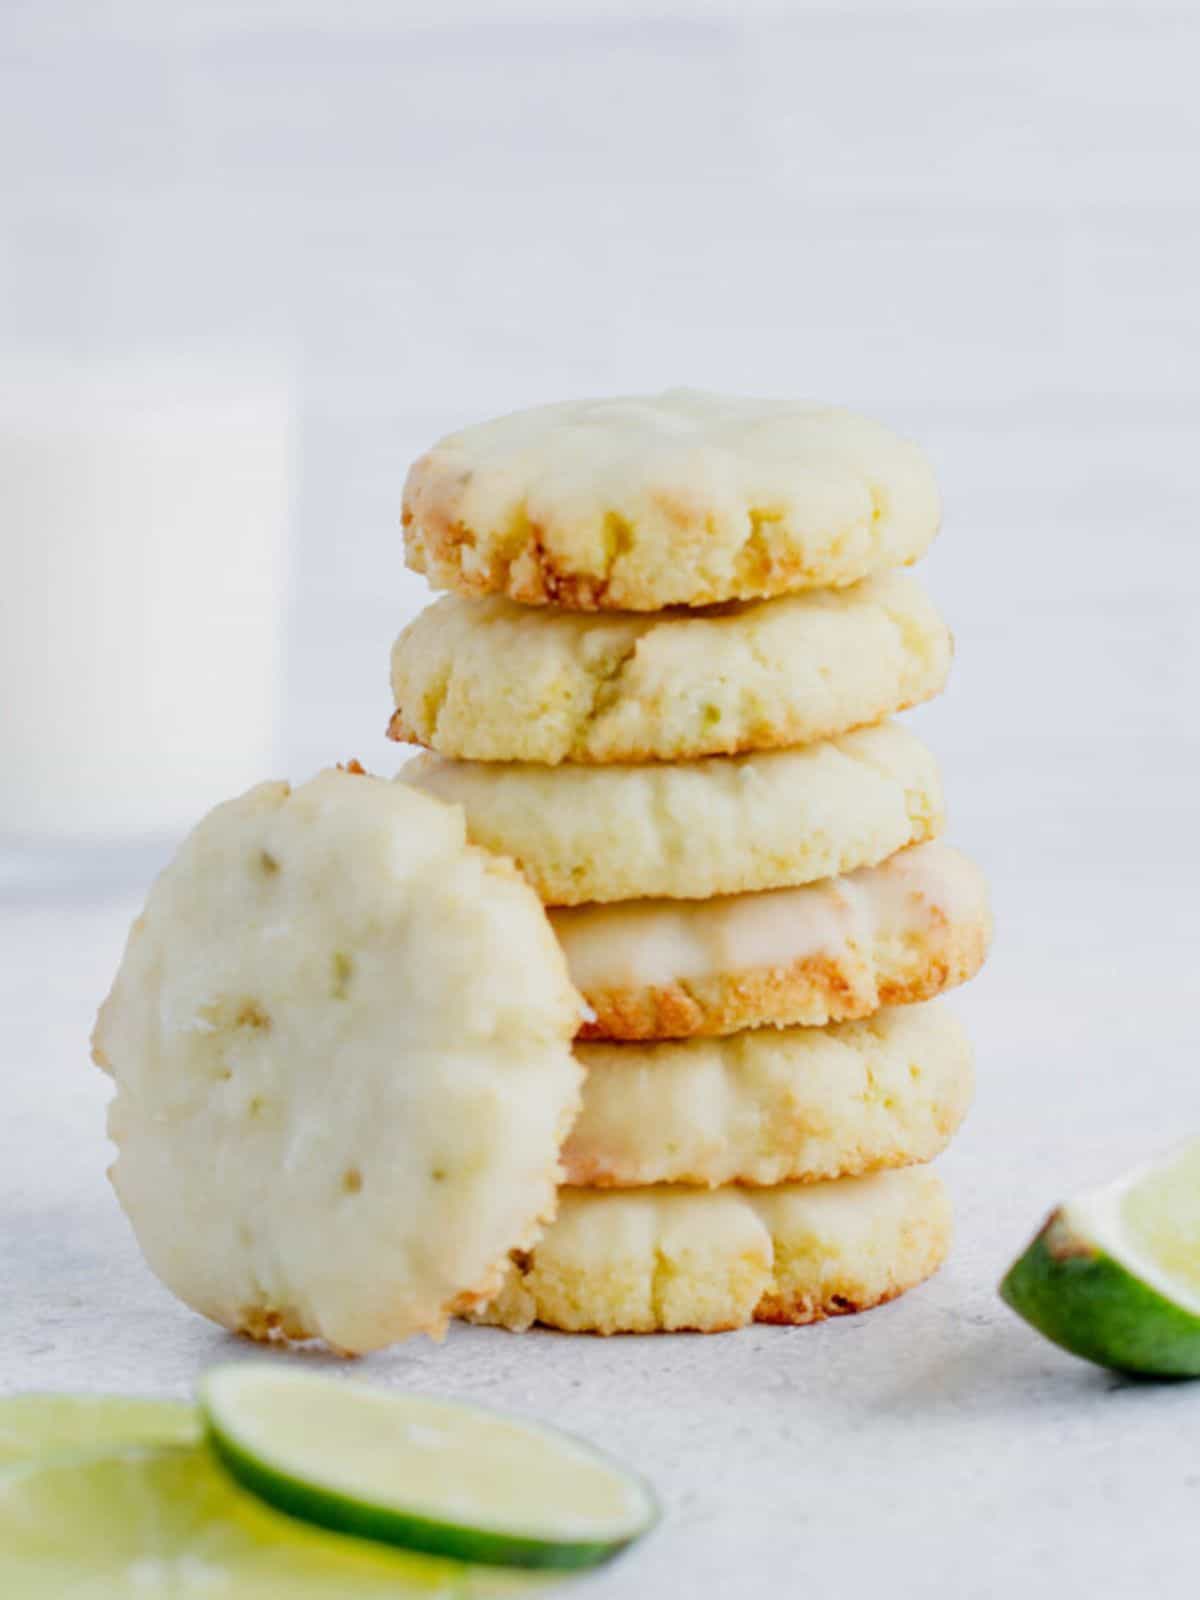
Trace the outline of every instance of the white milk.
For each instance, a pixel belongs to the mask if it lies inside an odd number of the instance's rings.
[[[112,360],[78,369],[27,364],[0,372],[0,834],[9,839],[114,840],[179,831],[215,803],[275,773],[283,606],[283,562],[289,475],[289,398],[285,383],[252,368],[185,356]]]

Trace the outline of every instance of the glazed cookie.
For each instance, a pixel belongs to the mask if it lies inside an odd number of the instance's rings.
[[[566,906],[656,897],[695,899],[806,883],[880,861],[904,846],[937,836],[944,819],[937,765],[927,748],[901,725],[887,723],[800,748],[674,764],[543,767],[525,764],[460,762],[425,754],[406,764],[399,776],[407,783],[464,807],[472,842],[513,857],[546,904]]]
[[[560,1143],[578,1107],[580,1070],[569,1049],[580,1008],[541,906],[514,869],[467,844],[461,813],[393,782],[332,770],[293,791],[286,783],[266,783],[209,814],[152,887],[94,1031],[94,1058],[116,1081],[109,1128],[118,1151],[111,1177],[151,1267],[182,1300],[220,1324],[256,1338],[321,1339],[347,1352],[373,1350],[418,1331],[440,1334],[448,1315],[494,1294],[511,1248],[529,1246],[554,1210]]]
[[[456,758],[550,764],[676,761],[800,745],[869,724],[935,695],[944,687],[953,653],[949,631],[915,578],[891,574],[848,587],[691,612],[601,615],[524,607],[498,596],[477,601],[448,595],[421,614],[398,638],[392,652],[392,688],[397,709],[388,734]]]
[[[628,1188],[665,1183],[715,1186],[732,1183],[764,1185],[835,1178],[928,1161],[942,1150],[966,1114],[973,1086],[971,1051],[964,1032],[944,1006],[918,1005],[881,1011],[867,1019],[818,1028],[756,1029],[717,1039],[580,1045],[577,1053],[586,1070],[583,1107],[562,1154],[569,1185]]]
[[[938,842],[900,852],[878,866],[801,887],[696,902],[657,900],[564,909],[550,913],[573,979],[593,1013],[580,1032],[583,1039],[641,1040],[727,1034],[760,1026],[818,1025],[870,1015],[883,1006],[923,1001],[971,978],[984,962],[992,924],[986,887],[981,871],[960,853]]]
[[[520,602],[576,609],[652,611],[675,605],[697,606],[846,584],[919,558],[938,531],[941,504],[930,467],[917,447],[875,422],[838,408],[677,390],[655,396],[584,400],[544,406],[467,428],[442,440],[412,466],[406,483],[402,511],[408,562],[436,587],[471,595],[502,593]]]
[[[724,1331],[754,1322],[802,1324],[883,1304],[929,1277],[943,1261],[951,1238],[949,1205],[940,1179],[926,1167],[814,1184],[785,1184],[769,1190],[658,1188],[616,1192],[564,1189],[557,1219],[534,1250],[515,1258],[499,1296],[475,1317],[519,1332],[538,1322],[560,1329],[608,1334],[673,1330]]]

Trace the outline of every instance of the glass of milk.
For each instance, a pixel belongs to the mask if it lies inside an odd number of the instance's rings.
[[[276,772],[292,409],[289,383],[279,370],[257,360],[158,351],[87,360],[5,359],[0,376],[0,841],[6,864],[78,846],[95,851],[176,837],[215,803]]]

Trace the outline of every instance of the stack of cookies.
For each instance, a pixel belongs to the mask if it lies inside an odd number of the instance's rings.
[[[881,1303],[923,1279],[942,1261],[950,1230],[945,1192],[928,1165],[962,1121],[971,1093],[970,1047],[934,998],[979,970],[991,933],[986,888],[976,867],[940,840],[944,817],[938,770],[927,748],[890,716],[941,691],[951,662],[951,636],[917,581],[899,570],[921,557],[938,529],[940,501],[929,467],[917,448],[869,420],[828,408],[673,391],[660,397],[567,403],[507,417],[445,438],[411,468],[403,507],[409,563],[448,591],[402,633],[393,651],[394,737],[428,747],[401,774],[408,783],[463,806],[472,841],[514,858],[545,904],[587,1008],[577,1051],[586,1068],[583,1110],[566,1144],[558,1217],[532,1251],[517,1255],[486,1320],[605,1332],[731,1328],[752,1320],[800,1323]]]

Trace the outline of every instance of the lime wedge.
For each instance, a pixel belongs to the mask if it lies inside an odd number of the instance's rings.
[[[96,1396],[44,1393],[28,1393],[0,1400],[0,1467],[54,1452],[139,1443],[188,1442],[200,1438],[201,1424],[196,1408],[187,1402],[144,1400],[115,1396]]]
[[[411,1596],[475,1596],[513,1592],[513,1579],[506,1574],[473,1574],[469,1568],[337,1538],[278,1514],[236,1486],[203,1445],[137,1447],[74,1457],[56,1456],[12,1466],[0,1475],[0,1594],[24,1600],[57,1600],[86,1595],[88,1600],[130,1600],[131,1596],[236,1600],[398,1600]]]
[[[202,1382],[200,1401],[215,1449],[237,1479],[264,1499],[297,1517],[364,1538],[478,1562],[540,1568],[581,1568],[611,1556],[649,1528],[657,1517],[655,1498],[643,1482],[583,1443],[552,1429],[470,1406],[413,1394],[399,1394],[283,1368],[250,1364],[219,1367]]]
[[[1140,1167],[1115,1183],[1080,1196],[1056,1210],[1004,1278],[999,1292],[1009,1305],[1047,1337],[1077,1355],[1109,1368],[1154,1377],[1200,1377],[1200,1140],[1195,1140],[1161,1161]]]

